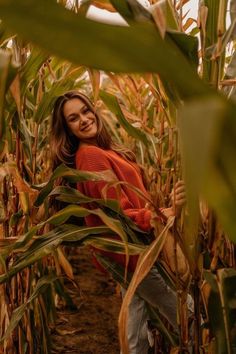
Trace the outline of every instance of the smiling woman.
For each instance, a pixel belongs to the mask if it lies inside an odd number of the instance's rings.
[[[59,164],[64,163],[70,167],[75,167],[75,154],[79,146],[89,144],[98,145],[105,149],[109,148],[111,144],[111,138],[106,129],[101,118],[99,116],[89,98],[82,93],[77,91],[70,91],[57,98],[55,104],[52,119],[51,140],[51,146],[53,169],[55,169]]]
[[[113,142],[112,138],[105,126],[103,120],[95,109],[89,98],[77,91],[70,91],[59,97],[56,101],[53,114],[51,139],[54,167],[63,162],[67,165],[75,167],[80,171],[99,172],[111,170],[121,183],[119,189],[109,186],[106,181],[88,181],[78,183],[77,189],[85,195],[94,199],[103,199],[104,189],[106,189],[106,198],[116,200],[124,214],[133,221],[140,230],[150,233],[150,241],[152,233],[152,214],[144,199],[128,186],[132,185],[148,198],[150,197],[143,180],[140,166],[136,162],[136,158],[133,152]],[[147,354],[149,346],[147,322],[148,317],[146,303],[159,310],[176,332],[178,331],[177,320],[177,299],[176,292],[169,288],[155,266],[139,285],[130,305],[130,314],[128,322],[128,342],[130,354]],[[131,275],[135,272],[138,259],[138,255],[131,255],[127,261],[126,255],[100,249],[93,247],[94,260],[99,269],[103,268],[99,262],[99,256],[109,259],[124,270],[126,266]],[[178,207],[183,205],[185,199],[184,186],[176,184],[176,193],[173,206],[162,210],[165,216],[174,215]],[[91,214],[85,217],[86,226],[92,227],[102,225],[102,221],[98,216]],[[91,210],[98,206],[92,203],[88,206]],[[118,234],[114,238],[119,238]]]

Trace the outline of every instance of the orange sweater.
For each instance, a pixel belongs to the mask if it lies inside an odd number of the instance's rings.
[[[148,194],[143,184],[140,169],[136,163],[130,162],[124,159],[118,154],[111,150],[104,150],[96,146],[90,145],[80,147],[76,154],[76,168],[83,171],[100,172],[98,171],[112,170],[115,174],[118,180],[128,182],[148,196]],[[122,185],[119,202],[123,212],[135,222],[141,230],[148,231],[151,229],[150,221],[151,217],[151,211],[145,208],[145,201],[138,196],[135,192],[126,186]],[[107,183],[104,181],[86,181],[88,182],[78,183],[77,188],[84,194],[90,197],[97,198],[102,198],[101,191]],[[125,263],[125,256],[105,251],[99,251],[99,253],[111,258],[119,264],[124,265]],[[101,220],[95,215],[90,215],[85,218],[86,225],[91,226],[96,226],[102,224]],[[138,257],[131,255],[128,268],[130,271],[134,271]],[[112,199],[117,199],[117,191],[112,187],[107,190],[107,198]]]

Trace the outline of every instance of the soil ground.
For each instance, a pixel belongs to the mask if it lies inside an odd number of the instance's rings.
[[[71,283],[66,284],[69,293],[76,305],[77,309],[73,310],[65,310],[65,308],[58,310],[58,317],[56,322],[56,326],[52,334],[52,353],[59,354],[119,354],[118,331],[117,324],[121,300],[116,284],[110,277],[103,274],[95,268],[92,263],[89,251],[85,248],[78,248],[70,251],[69,260],[73,266],[76,282],[79,284],[80,290],[76,289]]]

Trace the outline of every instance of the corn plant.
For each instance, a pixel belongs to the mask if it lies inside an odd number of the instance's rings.
[[[4,172],[2,198],[3,229],[6,237],[24,234],[23,238],[7,248],[9,253],[24,250],[8,271],[0,277],[2,283],[45,256],[62,243],[91,244],[104,249],[112,249],[118,252],[141,253],[141,261],[132,279],[121,269],[105,260],[101,260],[119,282],[124,282],[124,276],[131,281],[120,314],[120,333],[122,352],[128,353],[125,333],[126,311],[131,298],[137,286],[158,258],[160,271],[179,293],[179,315],[180,337],[177,342],[171,332],[167,330],[160,317],[150,309],[154,322],[170,344],[178,353],[188,349],[188,321],[186,313],[186,295],[190,291],[194,299],[194,352],[233,353],[235,346],[235,261],[234,254],[235,232],[234,210],[235,204],[235,175],[234,171],[235,133],[234,113],[235,103],[230,98],[234,94],[235,56],[233,50],[227,58],[228,42],[233,49],[235,34],[235,19],[233,10],[231,25],[225,31],[225,23],[227,4],[234,10],[234,3],[225,0],[215,1],[200,1],[198,27],[192,29],[190,36],[185,33],[194,21],[184,17],[184,1],[154,1],[150,12],[134,1],[95,2],[101,6],[120,13],[127,23],[126,27],[103,24],[92,21],[85,17],[88,2],[79,8],[65,9],[62,3],[27,1],[23,0],[16,2],[0,1],[4,45],[6,28],[53,54],[74,63],[88,67],[95,101],[99,98],[104,102],[104,116],[117,141],[132,147],[147,173],[154,202],[152,206],[155,213],[157,206],[168,206],[169,200],[168,195],[175,181],[184,176],[187,186],[188,204],[179,221],[169,220],[163,231],[156,225],[156,240],[148,247],[138,243],[135,235],[138,231],[113,202],[109,201],[96,211],[106,226],[92,229],[64,224],[72,214],[81,218],[91,212],[79,204],[89,202],[86,197],[67,187],[53,190],[53,180],[60,175],[70,182],[98,178],[107,180],[109,176],[87,175],[61,167],[54,173],[46,187],[36,186],[40,191],[33,208],[43,205],[50,193],[61,200],[73,204],[52,216],[45,214],[38,225],[32,228],[26,196],[35,184],[43,182],[48,178],[49,165],[42,174],[36,169],[44,159],[48,163],[48,148],[43,149],[42,155],[37,153],[38,141],[32,154],[27,144],[39,129],[47,129],[47,120],[54,97],[62,91],[54,91],[54,78],[60,80],[69,65],[64,63],[59,71],[57,59],[44,58],[37,68],[41,70],[41,77],[35,84],[22,85],[20,95],[18,89],[19,82],[24,82],[24,68],[30,61],[30,57],[20,51],[20,69],[12,68],[10,78],[17,76],[11,87],[11,94],[8,105],[16,127],[14,131],[15,146],[12,137],[4,126],[5,118],[1,112],[0,136],[8,136],[18,171],[10,178]],[[175,237],[172,246],[176,250],[179,244],[188,263],[187,281],[183,282],[178,272],[177,253],[173,260],[167,259],[167,265],[161,251],[167,240],[169,228]],[[15,195],[9,185],[18,192],[12,203],[16,222],[10,232],[8,199]],[[118,234],[123,242],[110,240],[94,235],[106,232]],[[13,79],[4,80],[4,71],[1,79],[4,88],[0,108],[3,113],[5,91]],[[50,90],[50,98],[40,107],[45,86]],[[106,71],[106,76],[100,89],[101,83],[99,70]],[[21,175],[21,183],[15,186],[11,179]],[[26,179],[30,187],[26,191],[23,187]],[[49,224],[56,226],[53,230],[44,229]],[[200,48],[196,37],[195,33],[200,33]],[[4,65],[4,69],[10,66],[9,58]],[[5,167],[4,171],[8,171],[13,166]],[[6,143],[1,142],[2,152]],[[3,151],[3,162],[7,160]],[[35,53],[35,61],[40,56]],[[64,83],[68,83],[66,73]],[[218,91],[222,90],[228,97]]]
[[[38,193],[32,186],[41,183],[47,179],[51,169],[49,157],[49,151],[47,138],[49,114],[55,96],[73,87],[80,87],[83,83],[84,69],[76,67],[53,58],[39,49],[21,41],[15,36],[11,39],[5,38],[3,34],[1,45],[1,162],[0,170],[1,180],[1,197],[0,201],[1,219],[1,235],[2,242],[1,273],[5,272],[12,263],[16,261],[18,255],[8,252],[9,247],[22,235],[29,231],[38,222],[37,209],[32,205]],[[28,268],[1,287],[1,337],[2,351],[7,353],[26,352],[32,353],[41,352],[45,353],[50,352],[49,323],[53,324],[55,316],[55,291],[65,296],[60,285],[62,273],[60,264],[64,264],[67,269],[67,277],[71,272],[69,264],[65,263],[65,258],[62,251],[54,250],[54,259],[38,258],[39,262]],[[55,260],[59,263],[56,273]],[[48,214],[45,210],[42,214]]]

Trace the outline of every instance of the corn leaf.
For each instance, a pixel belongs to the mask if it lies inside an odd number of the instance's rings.
[[[235,318],[235,313],[236,309],[235,302],[235,289],[236,271],[233,269],[219,269],[216,275],[208,271],[204,271],[204,276],[207,281],[210,285],[212,289],[208,301],[208,312],[210,320],[210,327],[213,332],[216,339],[217,349],[217,353],[223,354],[230,353],[228,354],[234,353],[236,345],[236,337],[233,328],[235,328],[236,323]]]
[[[17,2],[10,0],[6,1],[0,0],[1,16],[5,24],[17,32],[26,39],[30,40],[46,50],[51,52],[74,63],[112,72],[159,72],[164,79],[174,84],[182,97],[188,97],[194,94],[206,93],[208,90],[198,77],[196,72],[177,46],[170,37],[163,41],[153,23],[134,23],[131,27],[114,26],[96,22],[85,18],[79,14],[75,14],[54,2],[36,2],[32,0],[21,0]],[[186,36],[186,41],[193,40]]]
[[[189,202],[190,209],[195,215],[198,209],[194,206],[196,193],[202,194],[215,210],[224,229],[232,241],[236,243],[236,223],[234,215],[234,211],[236,208],[236,170],[234,161],[234,157],[236,153],[235,146],[236,132],[235,117],[235,106],[222,98],[212,97],[207,97],[203,99],[193,101],[185,106],[180,114],[180,131],[182,135],[183,143],[183,154],[186,171],[189,197],[191,195]],[[194,252],[198,249],[195,246],[197,241],[194,235],[188,235],[189,239],[184,241],[188,243],[188,248],[190,252]],[[195,260],[197,256],[192,254]]]
[[[54,252],[55,248],[59,246],[63,241],[76,243],[80,243],[83,239],[90,235],[94,233],[98,234],[106,232],[112,233],[109,228],[99,227],[91,228],[75,226],[76,225],[63,225],[39,237],[32,242],[33,243],[28,245],[20,250],[24,250],[24,254],[20,255],[10,269],[5,273],[0,275],[0,284],[5,282],[13,276],[25,268],[33,264],[42,258]],[[14,251],[19,250],[23,245],[18,241],[17,247],[14,247]]]
[[[110,171],[96,172],[88,172],[80,171],[75,169],[71,169],[62,164],[63,165],[58,166],[53,173],[48,183],[42,187],[37,187],[42,189],[41,190],[35,202],[35,206],[37,207],[41,205],[52,190],[53,189],[54,181],[58,178],[64,178],[70,182],[80,182],[89,180],[94,181],[99,181],[104,180],[108,182],[109,181],[114,181],[115,179],[114,174]]]
[[[104,102],[113,113],[114,113],[122,127],[126,130],[129,135],[139,140],[141,140],[147,147],[150,142],[148,135],[139,129],[131,125],[126,119],[121,109],[117,99],[115,96],[104,91],[100,91],[100,96]]]
[[[127,329],[128,308],[131,300],[138,286],[148,273],[158,257],[161,251],[167,236],[170,227],[173,225],[174,219],[173,217],[170,217],[167,224],[160,234],[156,238],[152,243],[142,254],[140,258],[129,286],[124,298],[123,301],[119,317],[119,327],[120,331],[119,336],[120,337],[121,349],[124,354],[128,354],[129,352],[126,333]]]
[[[44,292],[48,286],[52,286],[54,282],[58,279],[58,277],[53,275],[48,275],[50,276],[43,276],[43,277],[39,279],[33,292],[26,302],[14,310],[11,317],[9,325],[7,328],[6,332],[2,338],[0,338],[0,342],[1,344],[4,340],[8,339],[12,332],[16,327],[22,318],[26,310],[33,300],[37,298],[40,294]]]
[[[5,95],[9,87],[12,82],[18,71],[17,67],[12,65],[11,60],[11,54],[7,52],[0,49],[0,139],[2,139],[4,134],[5,128],[4,108],[5,100]]]
[[[83,242],[86,244],[91,245],[99,249],[116,253],[123,254],[125,253],[125,247],[123,242],[118,240],[102,237],[96,238],[98,237],[89,237]],[[127,244],[129,251],[129,255],[135,255],[139,254],[145,250],[147,246],[139,245],[129,243]]]
[[[41,123],[51,112],[54,104],[58,96],[62,95],[65,92],[76,88],[78,89],[82,86],[83,82],[82,80],[77,80],[79,75],[81,71],[79,67],[78,70],[74,70],[72,74],[67,76],[59,81],[54,83],[54,85],[50,87],[50,90],[46,91],[43,95],[42,99],[41,99],[37,109],[35,110],[34,119],[37,123]]]

